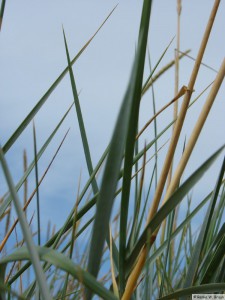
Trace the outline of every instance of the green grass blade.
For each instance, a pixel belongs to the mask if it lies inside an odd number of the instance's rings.
[[[170,248],[171,238],[173,226],[174,217],[175,213],[175,210],[173,210],[169,216],[170,218],[170,222],[168,224],[168,229],[167,244],[165,256],[163,263],[164,267],[162,273],[162,279],[160,287],[159,295],[159,299],[163,294],[165,277],[170,275],[167,272],[167,267],[169,258],[169,254]],[[171,280],[172,282],[172,279]],[[171,285],[172,287],[172,284]]]
[[[207,234],[207,238],[206,242],[204,246],[204,249],[208,249],[209,248],[214,236],[217,235],[219,229],[221,225],[221,221],[224,213],[225,195],[225,186],[223,186],[223,190],[222,188],[220,199],[216,209],[214,211],[211,223],[211,229],[209,233]]]
[[[146,80],[142,88],[142,96],[145,92],[148,84],[151,80],[152,78],[152,76],[157,68],[159,64],[169,48],[172,43],[174,39],[174,37],[170,42],[168,46],[166,48],[162,54],[160,58],[155,66]],[[152,83],[151,84],[152,86]]]
[[[74,247],[75,242],[76,238],[77,220],[77,206],[75,206],[74,216],[73,220],[73,224],[71,234],[70,245],[69,254],[69,258],[72,259]],[[64,285],[62,291],[62,299],[64,299],[66,295],[68,287],[69,279],[69,273],[67,273],[66,276],[64,283]],[[80,186],[80,183],[79,182],[78,191]],[[79,190],[78,192],[79,195]]]
[[[139,165],[138,160],[134,165],[135,175],[136,173],[135,180],[135,199],[134,212],[132,213],[135,213],[136,202],[138,198],[138,189],[139,183],[138,185],[139,179],[138,173],[139,167]],[[135,143],[134,155],[136,156],[139,152],[139,140],[137,139]],[[139,126],[140,125],[137,125],[137,129]],[[137,135],[138,133],[138,128],[137,130]]]
[[[6,0],[2,0],[0,12],[0,31],[2,27],[3,18],[5,9]]]
[[[144,155],[145,151],[147,152],[155,143],[157,139],[158,140],[173,124],[175,122],[173,121],[168,125],[160,132],[156,138],[155,138],[150,142],[141,150],[139,152],[133,159],[133,165],[137,163],[140,158]],[[119,176],[119,180],[122,176],[123,178],[124,170],[123,168],[120,172]]]
[[[34,120],[33,118],[33,132],[34,150],[34,155],[35,169],[35,173],[36,191],[36,199],[37,217],[37,226],[38,244],[40,247],[41,243],[41,235],[40,214],[40,205],[39,188],[39,184],[38,186],[39,179],[38,170],[37,153],[37,147],[36,130]],[[37,288],[36,295],[37,300],[40,300],[40,292],[39,288]]]
[[[16,292],[14,291],[5,284],[0,281],[0,298],[1,300],[5,300],[5,292],[9,293],[7,294],[10,295],[10,294],[14,297],[11,299],[15,299],[13,298],[15,297],[20,300],[27,300],[26,298],[20,295]],[[12,298],[7,298],[10,299]],[[9,297],[11,296],[7,296]]]
[[[142,168],[142,172],[140,180],[139,189],[137,192],[136,198],[135,201],[135,207],[133,215],[133,224],[132,224],[130,236],[128,240],[128,247],[126,248],[129,248],[135,244],[136,238],[138,235],[138,222],[140,218],[139,213],[140,215],[141,204],[143,188],[144,177],[145,173],[146,157],[146,153],[144,156]]]
[[[189,266],[188,269],[187,275],[185,279],[183,287],[185,288],[189,286],[193,285],[194,280],[195,276],[199,263],[199,259],[206,239],[206,235],[207,235],[209,230],[210,224],[218,195],[221,184],[225,170],[225,159],[224,159],[219,175],[214,191],[212,198],[205,217],[204,222],[201,228],[201,230],[199,234],[198,239],[195,245],[194,252],[192,255],[191,261]]]
[[[196,209],[190,213],[189,208],[189,202],[188,204],[188,208],[186,214],[185,219],[179,227],[175,230],[174,234],[180,230],[182,229],[181,235],[179,240],[177,252],[176,252],[174,265],[173,270],[174,272],[178,269],[180,264],[183,259],[182,256],[183,251],[183,246],[185,243],[185,239],[187,235],[188,228],[191,221],[192,217],[194,217],[200,209],[204,206],[211,196],[212,195],[208,196],[196,207]],[[182,279],[182,284],[183,282],[183,280],[184,276]],[[178,282],[181,283],[181,281]],[[172,273],[175,274],[177,273]]]
[[[74,238],[75,241],[88,227],[94,220],[94,217],[92,217],[92,218],[88,220],[76,234],[76,236]],[[62,250],[61,252],[63,253],[71,246],[72,242],[71,239],[65,246]]]
[[[221,227],[218,233],[215,237],[207,251],[203,259],[202,260],[201,264],[199,268],[198,273],[199,281],[203,277],[202,274],[203,273],[204,273],[208,266],[208,263],[211,259],[214,251],[212,250],[215,249],[216,249],[220,243],[222,239],[225,235],[225,222]]]
[[[54,82],[51,86],[38,102],[35,106],[26,117],[15,131],[2,148],[4,153],[6,153],[14,143],[27,126],[49,97],[58,85],[62,80],[69,70],[68,66],[64,70]],[[81,49],[77,54],[71,61],[71,65],[73,65],[80,56],[91,42],[112,14],[116,7],[110,12],[110,13],[101,25],[93,35]]]
[[[143,232],[132,252],[129,258],[129,265],[134,263],[137,256],[140,251],[145,244],[147,240],[149,228],[153,233],[162,222],[177,205],[181,202],[184,197],[202,177],[204,174],[210,167],[216,159],[221,153],[224,150],[225,146],[222,146],[211,156],[192,174],[174,193],[169,199],[159,210]]]
[[[14,204],[19,220],[23,234],[23,236],[26,242],[30,254],[36,277],[38,283],[43,299],[50,300],[52,299],[50,293],[50,292],[47,286],[45,276],[42,269],[37,251],[33,242],[32,235],[30,231],[29,227],[26,221],[26,218],[20,204],[19,199],[14,186],[13,181],[6,162],[2,148],[0,148],[0,158],[2,165],[4,174],[7,181],[8,186],[14,202]]]
[[[223,217],[223,212],[225,209],[225,184],[223,184],[223,188],[220,201],[217,209],[218,213],[219,214],[215,216],[215,217],[217,221],[216,220],[216,225],[214,231],[216,233],[218,232],[221,222],[221,221]]]
[[[116,124],[113,135],[102,181],[101,189],[99,195],[96,212],[96,216],[94,224],[90,250],[88,266],[88,271],[96,277],[98,273],[100,265],[104,243],[105,241],[115,193],[125,145],[128,135],[128,129],[131,121],[131,117],[134,113],[133,106],[138,107],[139,105],[141,94],[141,89],[145,57],[145,53],[147,41],[148,26],[150,9],[150,1],[145,1],[144,4],[143,14],[141,23],[137,54],[136,57],[127,91],[124,98]],[[134,132],[132,134],[135,140],[136,129],[137,123],[136,123]],[[91,298],[91,294],[87,292],[87,300]],[[132,166],[133,152],[132,150],[131,163]]]
[[[125,146],[124,169],[121,201],[120,224],[119,256],[119,286],[120,294],[122,295],[124,291],[125,287],[125,263],[127,238],[127,223],[129,204],[130,192],[131,180],[130,180],[132,172],[134,151],[136,136],[139,114],[140,103],[142,94],[142,86],[144,70],[146,52],[148,36],[149,24],[150,20],[151,6],[152,2],[146,0],[143,4],[141,22],[139,31],[138,46],[136,58],[133,73],[133,78],[131,77],[129,88],[130,92],[129,96],[131,105],[127,107],[130,111],[128,122],[129,129],[127,133]]]
[[[169,276],[168,272],[164,272],[165,266],[164,261],[161,259],[164,257],[159,257],[158,261],[159,269],[158,271],[159,273],[161,283],[159,289],[159,294],[161,293],[161,289],[163,289],[165,292],[166,293],[172,292],[173,290],[171,283],[171,278],[169,278]],[[157,296],[160,298],[161,296],[162,295]],[[163,288],[162,286],[163,283]]]
[[[224,258],[225,240],[225,235],[224,235],[215,251],[213,251],[211,260],[208,262],[208,266],[203,277],[201,281],[201,284],[204,284],[212,282],[212,278],[215,277],[216,270],[217,271],[220,264],[223,260]]]
[[[39,182],[38,170],[37,153],[37,147],[36,132],[35,125],[33,121],[33,131],[34,149],[34,156],[35,168],[35,172],[36,190],[36,196],[37,218],[37,223],[38,239],[38,243],[39,247],[41,245],[41,241],[40,218],[40,205],[39,190],[39,186],[38,182]]]
[[[158,156],[157,154],[158,150],[157,139],[155,142],[155,154],[156,152],[155,161],[155,188],[157,187],[158,175]],[[153,81],[151,87],[152,95],[152,99],[153,111],[153,115],[155,115],[157,111],[156,110],[156,102],[154,89],[154,85]],[[153,122],[154,129],[154,133],[155,139],[158,135],[157,124],[157,118],[155,118]],[[150,51],[148,54],[149,58],[149,62],[150,72],[152,72],[151,64]]]
[[[69,71],[72,89],[74,99],[75,109],[76,107],[77,116],[79,124],[81,137],[82,139],[83,147],[85,155],[87,166],[89,173],[90,177],[93,172],[93,168],[90,151],[87,137],[84,123],[81,110],[80,103],[75,82],[74,74],[73,73],[72,66],[68,49],[68,47],[64,30],[63,29],[63,33],[65,46],[67,58]],[[93,178],[92,185],[93,190],[94,194],[98,192],[98,188],[97,183],[95,178]]]
[[[112,300],[116,300],[117,298],[101,284],[95,280],[95,278],[88,273],[88,272],[84,270],[79,266],[74,263],[74,262],[64,255],[52,249],[43,247],[34,247],[38,254],[41,260],[42,260],[61,269],[70,274],[79,281],[92,290],[103,299]],[[29,260],[31,259],[30,254],[26,247],[22,247],[10,255],[5,257],[0,260],[0,271],[4,271],[6,264],[13,261]],[[42,299],[47,299],[46,297]]]
[[[223,262],[221,263],[221,267],[217,274],[216,279],[215,277],[216,282],[224,282],[225,280],[225,258],[223,258]]]
[[[143,224],[144,216],[146,212],[146,209],[150,193],[152,185],[154,174],[155,176],[156,165],[155,163],[152,173],[152,175],[151,176],[149,185],[148,190],[144,204],[141,215],[137,231],[138,237],[140,234],[141,228]],[[131,249],[131,247],[128,248]]]

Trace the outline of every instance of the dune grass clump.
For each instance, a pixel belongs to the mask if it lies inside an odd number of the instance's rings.
[[[225,203],[225,160],[221,160],[225,145],[220,146],[203,164],[196,167],[187,179],[182,177],[209,113],[225,76],[225,62],[224,58],[212,84],[199,95],[192,96],[219,6],[220,0],[215,0],[205,29],[189,80],[179,90],[179,63],[190,51],[180,52],[180,27],[181,1],[177,0],[177,14],[178,18],[175,59],[160,70],[159,66],[166,52],[170,50],[172,41],[161,55],[146,80],[144,74],[146,61],[152,1],[144,0],[135,55],[128,85],[126,88],[110,142],[105,149],[95,166],[92,161],[92,153],[90,149],[73,70],[73,65],[79,58],[111,15],[113,11],[75,57],[70,56],[66,34],[63,29],[65,53],[68,65],[45,93],[7,141],[0,149],[0,156],[3,174],[9,190],[1,197],[0,210],[1,233],[4,237],[0,242],[0,299],[90,299],[94,297],[111,300],[148,299],[186,299],[193,294],[204,293],[223,293],[225,289],[225,258],[224,254],[225,238],[224,209]],[[87,169],[89,176],[85,184],[79,184],[76,201],[63,225],[56,230],[47,229],[47,233],[41,232],[41,217],[39,188],[67,137],[67,131],[47,166],[44,174],[39,174],[38,165],[39,160],[46,151],[73,107],[75,107]],[[39,150],[37,146],[35,124],[33,119],[66,75],[69,75],[74,103],[65,112],[58,124]],[[153,114],[143,128],[139,128],[140,114],[142,99],[166,71],[175,66],[175,97]],[[29,125],[33,125],[33,136],[34,160],[29,165],[24,152],[24,174],[16,185],[11,174],[11,166],[7,164],[6,156]],[[218,157],[222,163],[215,177],[214,187],[204,199],[200,199],[197,206],[192,210],[191,203],[191,192]],[[190,108],[200,97],[204,97],[204,103],[195,124],[189,124],[193,129],[184,146],[181,136],[181,132]],[[162,113],[166,114],[170,105],[174,105],[174,114],[167,126],[161,132],[157,132],[157,119]],[[13,235],[20,231],[22,238],[9,254],[5,249]],[[35,200],[37,225],[33,223],[33,218],[27,214],[27,208]],[[32,176],[36,183],[34,191],[28,196],[27,179]],[[167,144],[159,148],[158,144],[167,131],[171,131],[171,136]],[[178,162],[173,164],[175,152],[179,145],[183,145],[183,151]],[[162,166],[157,162],[162,147],[167,149]],[[201,215],[198,230],[193,230],[192,221]],[[150,141],[146,131],[150,127],[156,134]],[[25,200],[22,205],[18,192],[24,188]],[[1,24],[3,24],[5,1],[2,1],[1,14]],[[179,206],[185,202],[186,211],[180,216]],[[115,209],[114,202],[119,203],[119,211]],[[182,98],[180,109],[177,102]],[[16,212],[17,218],[11,217]],[[77,251],[81,254],[76,258]],[[155,153],[150,156],[150,150]]]

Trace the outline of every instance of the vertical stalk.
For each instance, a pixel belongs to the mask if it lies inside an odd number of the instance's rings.
[[[174,95],[177,95],[179,87],[179,60],[180,42],[180,18],[182,6],[181,5],[181,0],[177,0],[177,44],[175,52],[175,84]],[[176,120],[178,113],[178,101],[174,102],[174,110],[173,119]],[[171,180],[172,176],[172,170],[173,162],[172,162],[168,177],[168,185]],[[174,123],[173,128],[174,131],[175,129],[175,124],[177,123]]]
[[[3,19],[4,12],[5,10],[5,6],[6,0],[2,0],[0,11],[0,31],[1,31]]]
[[[175,85],[174,94],[175,96],[178,94],[179,84],[179,61],[180,41],[180,17],[182,8],[181,1],[182,0],[177,0],[177,40],[176,38],[177,43],[175,51]],[[178,103],[177,100],[174,104],[173,119],[175,120],[177,119],[178,111]],[[167,185],[167,189],[171,181],[173,165],[173,161],[172,161],[168,176]],[[161,244],[163,243],[165,236],[166,219],[163,223],[162,229],[161,240]],[[173,132],[175,129],[175,122],[173,125]]]
[[[40,209],[39,186],[38,182],[39,180],[38,169],[37,152],[37,146],[36,133],[34,121],[33,122],[33,130],[34,148],[34,155],[35,167],[35,171],[36,189],[36,198],[37,216],[37,220],[38,238],[38,244],[40,247],[41,243],[41,237],[40,230],[41,232],[40,225]]]
[[[222,63],[219,71],[214,82],[203,108],[196,124],[193,130],[190,138],[181,159],[175,172],[172,180],[166,193],[163,203],[166,202],[169,197],[170,197],[177,187],[177,186],[189,159],[195,145],[206,120],[210,111],[223,80],[225,75],[225,58]]]
[[[28,195],[27,197],[28,193],[28,182],[27,177],[24,182],[24,203],[23,203],[25,207],[27,201]],[[27,170],[27,155],[26,150],[24,150],[23,155],[23,162],[24,174],[26,174]],[[26,214],[27,216],[26,210],[24,212],[26,217]]]
[[[37,282],[39,286],[42,297],[46,300],[51,300],[52,298],[49,289],[47,285],[47,281],[41,265],[40,259],[36,248],[33,241],[32,235],[26,220],[17,194],[15,188],[13,181],[6,162],[2,148],[0,146],[0,158],[5,176],[14,204],[20,223],[24,239],[26,243],[29,252],[31,263],[32,261]]]

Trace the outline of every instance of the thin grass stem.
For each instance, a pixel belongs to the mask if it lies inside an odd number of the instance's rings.
[[[33,242],[32,235],[28,226],[25,216],[21,207],[19,199],[14,186],[12,178],[10,173],[1,147],[0,148],[0,157],[2,165],[10,192],[12,196],[17,214],[19,219],[22,230],[27,246],[29,253],[34,269],[37,281],[39,285],[43,299],[50,300],[52,299],[46,280],[40,261],[39,256],[36,250],[35,246]]]

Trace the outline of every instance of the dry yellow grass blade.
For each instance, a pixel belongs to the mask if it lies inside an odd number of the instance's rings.
[[[170,197],[175,190],[178,184],[189,159],[195,145],[202,129],[215,99],[224,78],[225,74],[225,58],[222,63],[219,71],[214,82],[206,101],[201,112],[196,124],[193,130],[190,138],[185,148],[185,150],[179,163],[172,180],[169,186],[164,199],[163,204]]]
[[[179,59],[180,41],[180,19],[182,7],[182,2],[181,0],[177,0],[177,40],[176,38],[177,43],[175,53],[175,86],[174,93],[175,95],[178,93],[179,83]],[[172,161],[168,176],[167,185],[167,189],[172,179],[173,164],[173,161]],[[174,120],[176,120],[178,113],[178,102],[175,102],[174,105],[174,111],[173,116]],[[164,239],[166,226],[166,221],[165,219],[162,226],[161,243],[162,243]],[[176,218],[175,216],[174,223],[174,228],[176,225]],[[175,124],[174,122],[173,129],[174,130],[175,128]],[[170,252],[173,253],[173,250]],[[173,240],[172,243],[174,242]]]
[[[198,53],[188,86],[188,90],[185,94],[181,109],[174,129],[170,144],[165,161],[163,166],[162,171],[160,178],[153,200],[151,208],[149,212],[147,223],[150,221],[157,211],[162,194],[166,181],[171,164],[177,144],[183,124],[192,93],[194,86],[198,73],[203,56],[209,37],[216,15],[220,2],[220,0],[215,0],[204,34]],[[147,255],[147,249],[145,245],[141,251],[136,264],[128,279],[125,291],[122,297],[122,300],[129,300],[135,288],[136,283],[144,265]],[[155,240],[155,234],[154,237]]]
[[[182,8],[181,4],[181,0],[177,0],[177,40],[176,38],[177,43],[176,48],[177,46],[175,53],[175,84],[174,95],[177,95],[179,87],[179,58],[180,42],[180,17]],[[178,113],[178,102],[175,102],[174,105],[174,111],[173,116],[174,120],[176,120]],[[171,180],[172,176],[172,167],[173,163],[172,162],[168,177],[168,184]],[[175,124],[174,122],[173,129],[174,130],[175,128]]]
[[[174,103],[186,93],[187,89],[187,87],[186,86],[182,86],[182,87],[175,97],[168,103],[164,106],[149,120],[140,131],[136,137],[137,140],[141,135],[147,128],[157,116],[161,113],[168,107],[172,104]]]
[[[175,51],[175,92],[175,96],[178,92],[179,84],[179,59],[180,41],[180,18],[181,14],[182,6],[181,0],[177,0],[177,47],[177,51]],[[177,116],[178,110],[177,103],[175,103],[174,106],[174,120]]]

